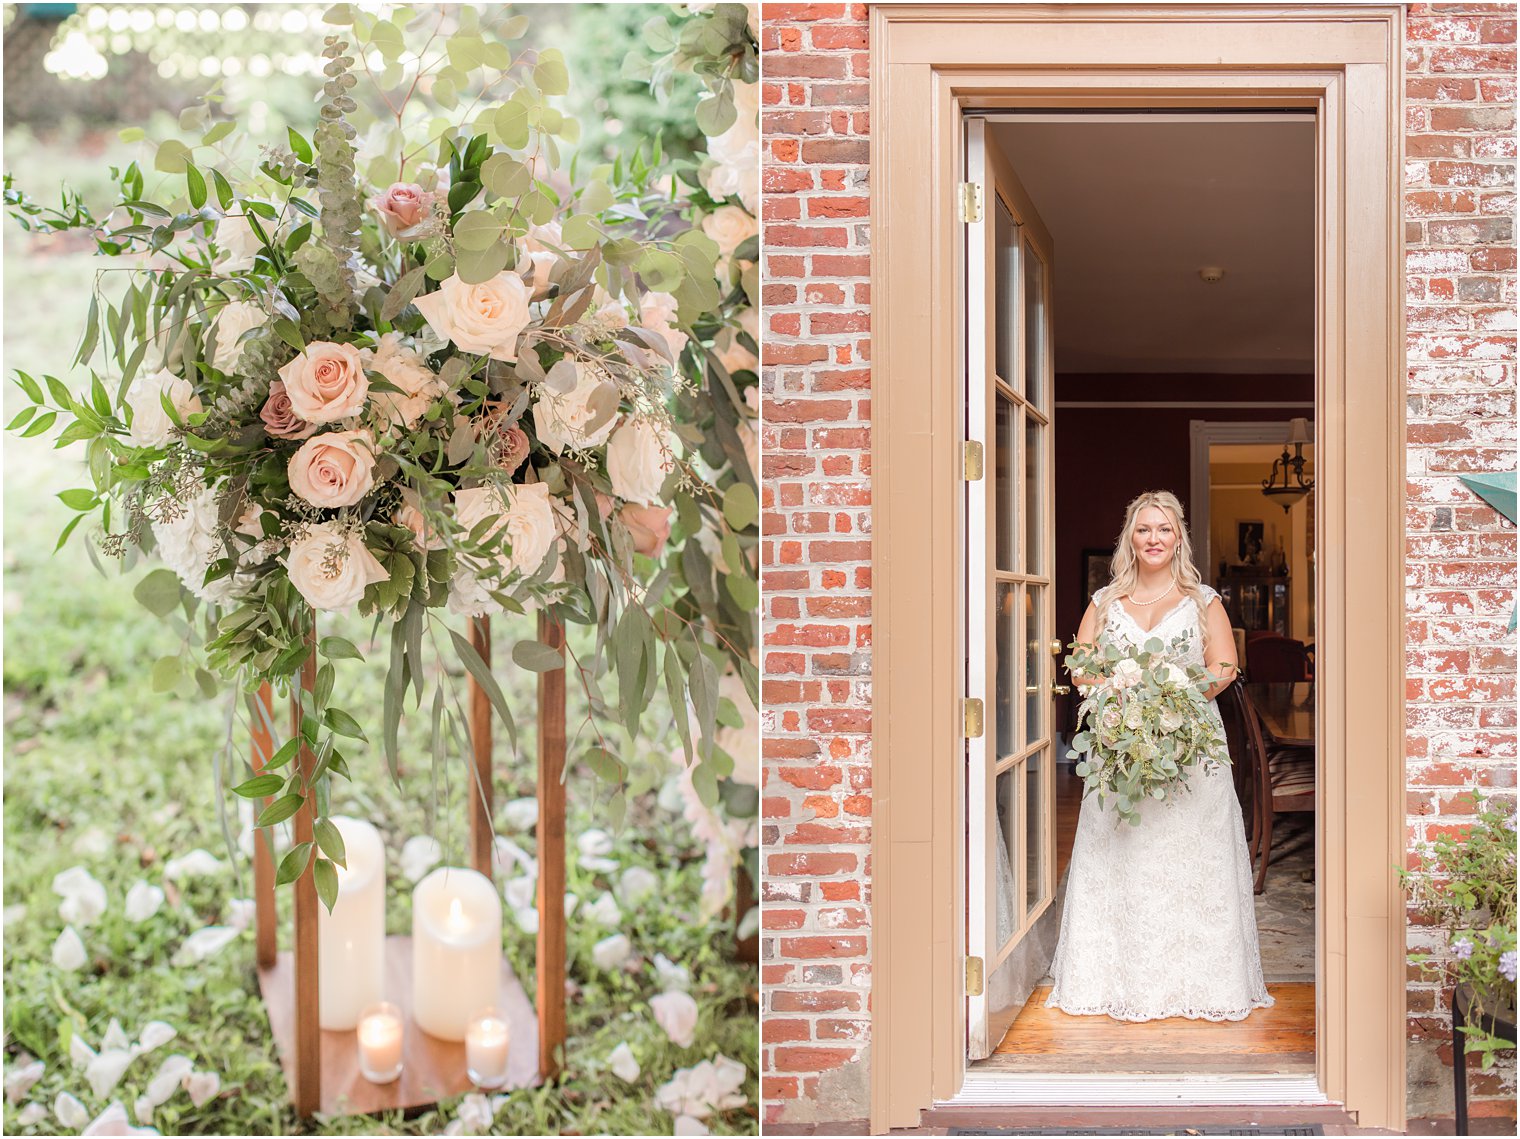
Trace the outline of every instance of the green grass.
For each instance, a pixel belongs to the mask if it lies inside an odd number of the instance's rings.
[[[457,1114],[454,1100],[419,1115],[299,1121],[292,1112],[254,977],[251,931],[202,966],[178,968],[169,959],[190,932],[226,918],[230,900],[251,895],[251,870],[241,862],[220,877],[192,881],[151,920],[130,926],[122,912],[124,893],[139,877],[162,885],[162,862],[200,846],[227,860],[212,772],[227,737],[227,704],[187,692],[153,695],[147,673],[156,657],[177,651],[181,635],[137,605],[130,590],[145,568],[102,576],[91,564],[79,531],[60,554],[50,552],[70,512],[53,496],[85,481],[78,455],[52,450],[51,440],[8,437],[4,442],[5,700],[4,903],[28,907],[4,932],[6,1063],[25,1051],[45,1061],[47,1073],[26,1099],[50,1105],[60,1091],[77,1095],[93,1115],[105,1107],[68,1063],[67,1037],[75,1031],[95,1046],[114,1015],[132,1036],[149,1019],[163,1019],[180,1029],[175,1042],[135,1062],[112,1095],[130,1108],[165,1056],[176,1051],[221,1074],[222,1094],[197,1110],[182,1091],[157,1111],[153,1123],[167,1134],[435,1134]],[[651,963],[635,973],[603,973],[591,961],[591,946],[609,932],[575,916],[569,921],[569,1040],[565,1075],[553,1087],[514,1093],[496,1118],[493,1133],[669,1134],[671,1117],[653,1106],[654,1090],[676,1070],[722,1053],[751,1067],[745,1094],[756,1103],[757,969],[734,959],[731,921],[707,921],[699,915],[701,851],[679,813],[660,806],[655,793],[677,742],[673,733],[626,748],[635,769],[629,812],[613,857],[657,872],[662,889],[619,926],[645,960],[659,953],[690,967],[702,1017],[694,1046],[678,1050],[654,1023],[646,1002],[659,991]],[[462,755],[436,775],[430,770],[424,716],[403,726],[402,753],[417,756],[394,787],[375,748],[348,749],[356,781],[335,791],[334,809],[374,820],[386,836],[391,862],[388,920],[391,933],[410,930],[410,886],[400,875],[395,856],[408,836],[433,833],[456,864],[465,839]],[[64,375],[84,315],[95,258],[30,238],[5,221],[5,369]],[[92,963],[75,974],[54,969],[49,952],[63,925],[50,886],[54,873],[82,864],[106,886],[111,905],[100,924],[81,931]],[[496,671],[525,735],[518,754],[498,731],[496,802],[533,793],[533,677],[501,666]],[[605,793],[578,768],[569,775],[570,890],[586,904],[614,881],[577,865],[572,838],[600,822]],[[341,662],[336,702],[378,725],[385,657],[384,647],[365,662]],[[532,992],[534,941],[506,914],[505,951],[519,977]],[[631,1086],[604,1072],[604,1057],[626,1039],[644,1070]],[[707,1120],[714,1133],[755,1133],[754,1107]],[[497,660],[505,660],[510,641],[533,633],[529,620],[497,620]],[[371,626],[354,618],[328,626],[367,650]],[[28,1130],[17,1125],[19,1107],[5,1106],[5,1133],[57,1133],[52,1117]],[[109,840],[106,854],[77,853],[73,843],[94,829]],[[572,683],[568,722],[584,737],[585,702]],[[46,186],[57,171],[18,170],[30,188]],[[652,708],[645,723],[664,729],[672,723],[669,706]],[[6,380],[6,418],[23,405]],[[463,669],[449,660],[450,676],[462,688]],[[510,835],[531,852],[532,835]]]

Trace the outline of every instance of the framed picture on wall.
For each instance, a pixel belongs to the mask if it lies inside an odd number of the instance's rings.
[[[1239,520],[1237,524],[1238,560],[1241,565],[1257,565],[1263,563],[1265,533],[1264,522],[1260,520]]]
[[[1084,585],[1084,605],[1090,602],[1094,593],[1108,583],[1111,577],[1112,549],[1082,549],[1082,570]]]

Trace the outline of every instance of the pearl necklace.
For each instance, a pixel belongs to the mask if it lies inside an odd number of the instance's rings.
[[[1132,594],[1126,596],[1133,604],[1143,607],[1155,604],[1168,595],[1176,586],[1175,580],[1164,592],[1150,601],[1142,602],[1135,600]]]

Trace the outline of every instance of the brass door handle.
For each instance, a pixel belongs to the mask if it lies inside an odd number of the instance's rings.
[[[1071,691],[1071,686],[1067,685],[1057,685],[1053,687],[1053,693],[1056,695],[1068,695]]]
[[[1050,640],[1050,651],[1053,656],[1060,657],[1062,650],[1062,646],[1061,642],[1058,638]]]

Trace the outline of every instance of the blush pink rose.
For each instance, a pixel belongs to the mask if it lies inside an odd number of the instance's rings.
[[[269,395],[259,415],[269,435],[284,439],[297,440],[309,438],[316,430],[316,425],[307,422],[296,415],[291,406],[291,402],[284,383],[277,380],[272,383]]]
[[[388,232],[393,236],[416,225],[430,215],[435,196],[415,183],[396,182],[382,193],[371,198],[368,203],[377,213]]]
[[[325,433],[307,440],[289,461],[288,472],[292,492],[321,509],[355,505],[373,488],[374,465],[373,440],[367,431],[342,431]]]
[[[629,532],[637,552],[657,559],[663,552],[671,531],[672,508],[628,503],[619,511],[619,517]]]
[[[279,370],[294,413],[308,423],[323,424],[355,416],[361,412],[368,397],[369,381],[364,372],[360,350],[353,345],[319,341],[308,344],[304,351]]]

